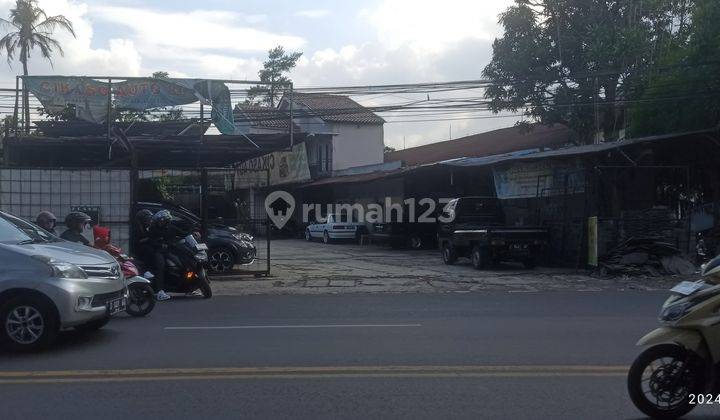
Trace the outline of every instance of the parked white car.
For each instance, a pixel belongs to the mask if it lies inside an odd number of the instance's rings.
[[[321,238],[326,244],[339,239],[356,239],[360,224],[353,220],[343,216],[335,214],[329,214],[324,223],[318,222],[311,224],[306,228],[305,237],[306,241],[311,241],[315,238]]]

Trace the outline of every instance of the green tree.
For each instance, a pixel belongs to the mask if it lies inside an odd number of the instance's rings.
[[[33,49],[38,48],[42,57],[52,62],[52,55],[56,51],[62,56],[64,52],[59,42],[52,37],[55,30],[60,29],[66,30],[75,37],[73,25],[66,17],[61,15],[53,16],[47,16],[44,10],[39,7],[36,0],[16,0],[15,7],[9,10],[9,19],[0,19],[0,26],[11,31],[0,39],[0,47],[7,55],[8,63],[12,63],[17,53],[23,68],[23,75],[28,76],[28,60]],[[28,91],[24,89],[23,98],[23,105],[25,112],[25,120],[29,121]]]
[[[263,64],[263,68],[258,72],[259,80],[268,84],[252,86],[249,90],[247,96],[247,102],[252,103],[263,104],[271,107],[275,107],[276,102],[282,91],[290,86],[291,82],[285,74],[296,66],[297,61],[301,56],[303,52],[296,52],[287,54],[282,46],[278,46],[268,51],[268,58]]]
[[[632,136],[640,136],[665,133],[689,131],[716,127],[720,121],[720,40],[720,6],[716,0],[688,0],[683,14],[686,24],[680,26],[674,43],[669,46],[666,53],[661,56],[659,68],[649,73],[644,83],[638,91],[639,100],[629,108],[629,131]],[[657,101],[653,99],[661,96],[674,99],[663,101]]]
[[[601,132],[606,140],[617,139],[619,131],[625,124],[624,101],[632,98],[648,69],[655,65],[659,53],[658,44],[664,45],[677,36],[678,4],[690,0],[648,0],[641,2],[633,0],[515,0],[515,4],[500,16],[499,22],[504,29],[504,35],[494,41],[492,62],[484,69],[483,74],[492,83],[484,94],[490,101],[490,107],[495,113],[505,110],[520,112],[534,120],[547,124],[562,123],[576,130],[584,141],[591,141],[596,132]]]

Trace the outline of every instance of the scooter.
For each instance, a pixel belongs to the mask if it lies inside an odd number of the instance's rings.
[[[93,227],[94,243],[94,247],[106,251],[117,260],[123,273],[128,291],[128,302],[126,308],[126,312],[130,315],[136,317],[143,317],[150,313],[154,308],[155,304],[155,294],[150,281],[152,277],[148,272],[146,275],[140,275],[140,271],[132,258],[123,253],[121,249],[110,244],[110,229],[99,226]]]
[[[208,248],[206,244],[198,242],[195,235],[190,234],[170,246],[166,263],[165,284],[164,288],[166,292],[183,293],[187,294],[192,293],[199,289],[205,299],[212,297],[212,291],[205,267],[208,261],[208,257],[207,252]]]
[[[640,339],[636,345],[647,347],[634,361],[628,375],[628,390],[632,401],[639,410],[652,418],[673,419],[685,415],[698,405],[711,403],[720,404],[720,255],[701,266],[702,279],[694,282],[683,281],[671,289],[671,295],[663,305],[659,317],[661,326]]]

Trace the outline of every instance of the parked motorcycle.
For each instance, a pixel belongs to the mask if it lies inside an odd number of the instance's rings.
[[[128,290],[128,300],[126,308],[126,312],[130,315],[136,317],[142,317],[147,315],[154,309],[155,303],[155,295],[149,279],[144,276],[140,275],[140,271],[134,260],[123,252],[120,248],[110,244],[110,229],[105,227],[97,226],[93,227],[94,241],[94,247],[106,251],[116,259],[120,265],[125,279]]]
[[[628,377],[628,391],[633,402],[640,411],[653,418],[670,419],[681,417],[691,411],[696,406],[720,394],[720,255],[702,266],[702,279],[694,282],[686,281],[680,283],[671,289],[672,294],[663,305],[659,317],[662,326],[641,338],[636,345],[649,347],[640,354],[631,366]],[[720,403],[720,397],[713,402]]]
[[[182,293],[191,293],[199,289],[205,299],[212,297],[212,291],[205,267],[208,260],[207,252],[208,248],[206,244],[199,243],[195,235],[191,234],[186,236],[178,242],[170,246],[169,253],[166,262],[165,285],[164,287],[166,292]]]

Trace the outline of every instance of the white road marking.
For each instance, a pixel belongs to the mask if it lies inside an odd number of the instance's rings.
[[[242,329],[299,329],[322,328],[413,328],[422,327],[422,324],[310,324],[308,325],[248,325],[226,326],[172,326],[162,328],[165,330],[219,330]]]

